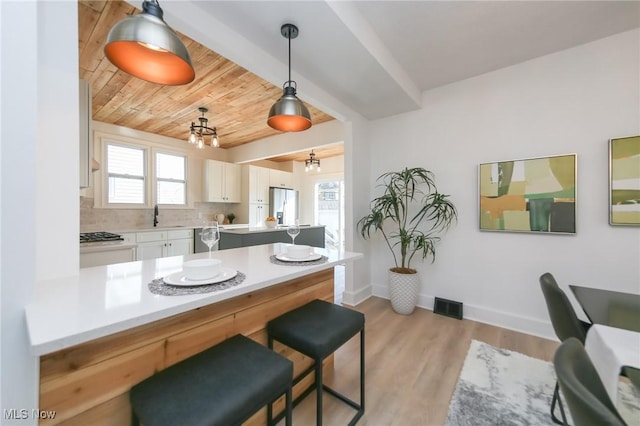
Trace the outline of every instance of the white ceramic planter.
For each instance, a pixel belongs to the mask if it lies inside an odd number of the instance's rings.
[[[399,314],[408,315],[413,312],[418,301],[420,285],[420,279],[418,273],[410,274],[401,274],[389,270],[389,291],[391,304],[394,311]]]

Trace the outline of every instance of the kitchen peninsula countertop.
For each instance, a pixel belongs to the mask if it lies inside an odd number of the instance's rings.
[[[221,260],[223,266],[235,269],[245,274],[246,278],[243,283],[227,289],[204,294],[181,296],[164,296],[152,294],[148,288],[148,283],[157,278],[181,271],[183,261],[208,257],[207,253],[162,258],[81,269],[77,276],[36,282],[35,300],[26,306],[25,313],[33,355],[40,356],[105,336],[268,287],[313,273],[332,268],[336,265],[362,258],[362,254],[328,249],[313,248],[316,252],[327,256],[329,260],[324,264],[303,266],[271,264],[270,255],[284,252],[288,244],[276,243],[213,252],[213,257]]]

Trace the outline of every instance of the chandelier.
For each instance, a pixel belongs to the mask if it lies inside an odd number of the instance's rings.
[[[274,129],[287,132],[294,132],[306,130],[311,127],[312,123],[309,111],[302,101],[296,95],[297,86],[296,82],[291,80],[291,40],[298,36],[299,30],[295,25],[287,23],[281,26],[281,35],[288,39],[289,49],[289,77],[283,86],[283,95],[271,108],[268,117],[267,124]]]
[[[216,129],[216,127],[211,128],[207,126],[208,124],[208,119],[203,115],[209,110],[204,107],[200,107],[197,109],[201,112],[202,116],[198,118],[200,124],[198,126],[192,121],[190,128],[190,132],[188,142],[197,146],[197,148],[202,149],[207,145],[214,147],[219,147],[219,141]],[[206,144],[204,137],[207,136],[211,136],[210,142]]]
[[[305,160],[305,172],[312,170],[316,167],[318,169],[315,171],[319,172],[321,171],[320,166],[320,160],[315,158],[315,154],[312,149],[310,155],[309,153],[309,158]]]

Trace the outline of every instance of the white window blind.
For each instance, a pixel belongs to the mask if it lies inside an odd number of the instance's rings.
[[[161,153],[156,153],[156,172],[157,194],[157,203],[161,204],[182,205],[186,204],[186,176],[185,169],[186,159],[184,156]]]
[[[108,144],[107,149],[108,194],[108,203],[119,204],[144,204],[145,200],[145,149],[126,147],[118,145]]]

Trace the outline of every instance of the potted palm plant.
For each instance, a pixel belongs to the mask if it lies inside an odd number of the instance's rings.
[[[423,259],[431,258],[431,262],[435,261],[436,243],[441,239],[440,235],[448,229],[457,219],[457,211],[449,196],[438,192],[432,172],[418,166],[417,168],[405,168],[401,171],[384,173],[376,180],[384,190],[382,195],[373,199],[370,204],[370,213],[357,222],[357,227],[363,238],[368,239],[374,233],[380,232],[392,254],[395,264],[389,271],[389,285],[390,301],[395,312],[407,315],[412,313],[417,303],[420,283],[416,269],[411,267],[411,262],[415,259]]]

